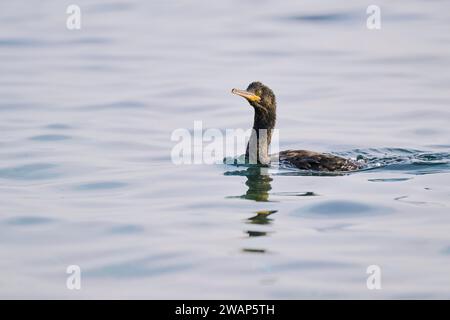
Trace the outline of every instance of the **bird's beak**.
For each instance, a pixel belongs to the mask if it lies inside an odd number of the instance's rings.
[[[250,92],[234,88],[231,92],[234,94],[238,95],[245,98],[246,99],[251,102],[260,102],[261,100],[262,99],[258,96]]]

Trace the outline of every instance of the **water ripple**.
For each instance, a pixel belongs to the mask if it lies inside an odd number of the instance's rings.
[[[58,141],[70,139],[72,138],[70,136],[54,134],[46,134],[44,135],[39,135],[31,137],[30,140],[39,141]]]
[[[163,254],[152,255],[152,256],[140,259],[124,261],[115,263],[111,263],[100,267],[94,268],[85,272],[86,276],[91,277],[96,277],[127,278],[125,279],[148,277],[156,276],[169,273],[185,271],[193,266],[187,263],[181,263],[175,260],[171,255]]]
[[[46,217],[32,216],[20,216],[12,218],[11,218],[5,221],[9,225],[26,226],[33,225],[38,225],[51,223],[55,221],[56,220],[52,219]]]
[[[95,182],[83,184],[76,186],[75,189],[81,191],[106,190],[115,189],[116,189],[125,187],[128,184],[121,182],[110,181],[108,182]]]
[[[118,234],[122,235],[129,234],[135,234],[143,232],[145,230],[142,226],[136,225],[119,225],[121,226],[117,226],[110,228],[108,232],[111,234]]]
[[[47,40],[31,38],[0,38],[0,47],[7,48],[15,49],[25,47],[30,47],[34,48],[39,47],[58,46],[77,45],[90,45],[107,44],[112,42],[112,40],[108,38],[102,37],[81,37],[65,40]]]
[[[353,20],[358,16],[354,14],[346,12],[332,12],[328,13],[306,14],[295,15],[284,17],[283,20],[288,20],[301,22],[312,23],[322,24],[327,23],[340,23],[349,21]]]
[[[30,164],[13,167],[0,169],[0,178],[8,179],[21,180],[32,180],[53,178],[60,175],[55,169],[59,167],[55,164],[45,163],[36,163],[34,164]]]
[[[372,214],[380,214],[387,213],[392,211],[392,209],[365,203],[353,201],[343,200],[329,200],[331,201],[326,201],[306,207],[299,208],[292,213],[295,215],[303,215],[321,217],[339,217],[354,216]]]

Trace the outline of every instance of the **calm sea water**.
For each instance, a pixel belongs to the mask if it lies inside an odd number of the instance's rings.
[[[450,298],[450,138],[450,1],[378,1],[382,14],[382,30],[375,31],[366,29],[366,3],[359,1],[220,1],[75,1],[82,9],[82,30],[67,31],[65,1],[11,1],[0,4],[0,298],[443,298]],[[234,86],[243,88],[256,79],[268,84],[277,94],[281,148],[311,149],[369,158],[374,169],[343,176],[316,176],[294,171],[264,170],[226,165],[174,165],[171,160],[171,133],[178,128],[192,129],[194,121],[202,120],[204,128],[250,128],[253,112],[245,102],[229,93]],[[82,290],[66,289],[66,267],[77,264],[82,269]],[[382,290],[368,290],[366,268],[378,264],[382,273]]]

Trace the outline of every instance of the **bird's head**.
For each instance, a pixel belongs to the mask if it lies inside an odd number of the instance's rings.
[[[255,120],[254,127],[261,128],[270,129],[274,127],[276,118],[276,99],[274,94],[271,89],[260,82],[252,82],[246,90],[232,89],[232,93],[240,96],[246,99],[249,103],[255,110]]]

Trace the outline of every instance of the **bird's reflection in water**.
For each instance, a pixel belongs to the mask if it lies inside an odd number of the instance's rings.
[[[253,216],[247,219],[248,223],[254,224],[265,225],[270,224],[272,220],[269,216],[277,212],[277,210],[260,210],[262,211],[257,211],[255,216]]]
[[[244,176],[248,179],[245,183],[248,188],[245,194],[238,196],[231,196],[227,198],[238,198],[251,200],[259,202],[270,202],[269,197],[269,192],[272,188],[271,183],[273,179],[269,176],[268,168],[260,167],[249,167],[244,170],[231,171],[225,172],[225,175]],[[260,210],[246,220],[246,224],[257,225],[268,225],[272,223],[272,219],[268,217],[277,212],[277,210]],[[249,238],[266,237],[270,232],[258,230],[246,230],[245,232]],[[257,248],[243,248],[241,252],[250,253],[266,253],[267,249]]]
[[[228,198],[242,198],[256,201],[261,202],[265,202],[269,201],[269,192],[271,189],[271,183],[273,179],[270,176],[268,172],[268,168],[262,167],[249,167],[245,170],[230,171],[224,173],[226,174],[224,175],[243,176],[247,177],[246,185],[248,188],[247,192],[243,195],[239,196],[232,196]]]

